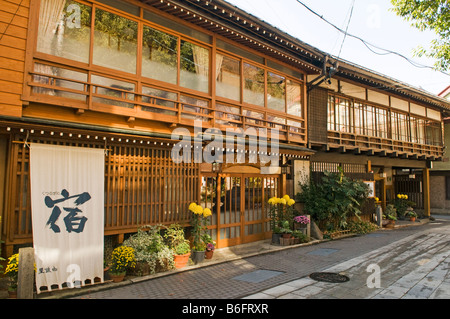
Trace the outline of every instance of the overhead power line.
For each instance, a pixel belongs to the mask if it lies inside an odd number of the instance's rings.
[[[338,55],[338,59],[339,58],[346,38],[350,22],[352,18],[353,11],[355,2],[355,0],[353,0],[352,3],[350,11],[350,13],[346,28],[345,33],[344,31],[344,36],[342,41]]]
[[[421,64],[417,62],[413,61],[407,57],[397,52],[391,50],[385,49],[370,43],[360,37],[351,34],[343,30],[326,19],[324,17],[313,10],[301,1],[300,0],[296,0],[299,4],[306,8],[309,11],[334,28],[340,32],[345,34],[345,35],[356,39],[362,42],[369,50],[375,54],[380,55],[386,55],[391,54],[396,55],[404,59],[415,67],[420,68],[426,68],[431,69],[435,71],[438,71],[445,75],[450,76],[450,74],[440,70],[437,70],[433,67]],[[373,48],[380,50],[385,52],[376,52]]]

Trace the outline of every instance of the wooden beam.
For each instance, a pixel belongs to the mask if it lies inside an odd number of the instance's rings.
[[[423,173],[423,181],[424,201],[424,211],[425,215],[429,217],[430,215],[431,208],[430,203],[430,183],[429,168],[424,168]]]

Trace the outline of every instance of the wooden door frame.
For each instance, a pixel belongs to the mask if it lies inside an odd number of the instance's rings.
[[[217,181],[215,202],[217,209],[217,221],[215,225],[211,225],[207,228],[211,230],[216,230],[216,244],[218,248],[232,246],[264,239],[270,238],[271,234],[271,229],[265,229],[265,224],[269,220],[265,215],[267,199],[265,197],[264,178],[274,178],[278,179],[276,191],[279,195],[282,188],[282,175],[273,175],[245,173],[232,173],[202,173],[199,179],[215,177]],[[221,206],[221,178],[225,178],[227,177],[236,177],[240,178],[240,193],[239,222],[229,224],[221,224],[221,218],[222,211]],[[262,219],[257,221],[246,222],[245,213],[245,179],[250,177],[261,178],[262,180],[261,188],[262,200],[262,207],[261,207],[263,214]],[[220,239],[222,229],[230,227],[236,227],[240,226],[239,237]],[[262,221],[262,232],[255,234],[245,236],[245,225],[256,224]],[[199,185],[201,188],[201,181]],[[202,193],[200,189],[199,194]]]

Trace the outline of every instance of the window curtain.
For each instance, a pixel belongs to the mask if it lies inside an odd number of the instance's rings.
[[[59,26],[62,21],[63,10],[65,5],[66,0],[42,0],[40,6],[39,22],[38,39],[38,51],[50,54],[56,49],[53,46],[53,42],[58,32]]]
[[[42,0],[40,4],[39,23],[38,33],[37,50],[44,53],[53,54],[58,48],[58,38],[61,39],[63,31],[62,27],[63,23],[62,19],[63,15],[63,12],[66,0]],[[45,74],[55,75],[51,66],[36,63],[33,71]],[[47,88],[39,88],[35,87],[33,92],[50,95],[56,95],[55,91]],[[43,84],[49,84],[49,77],[41,76],[35,76],[34,81]],[[56,43],[53,41],[56,39]]]
[[[218,79],[221,72],[222,65],[224,57],[223,55],[217,54],[216,55],[216,70],[215,68],[216,74],[216,80]]]
[[[196,45],[192,45],[193,56],[195,65],[196,73],[207,78],[209,74],[209,50],[206,49],[202,47]]]

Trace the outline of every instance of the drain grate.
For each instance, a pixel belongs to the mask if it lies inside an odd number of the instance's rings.
[[[341,283],[346,282],[350,280],[350,278],[344,275],[338,274],[340,273],[324,272],[318,272],[314,273],[311,273],[309,277],[314,280],[323,282],[336,283]]]

